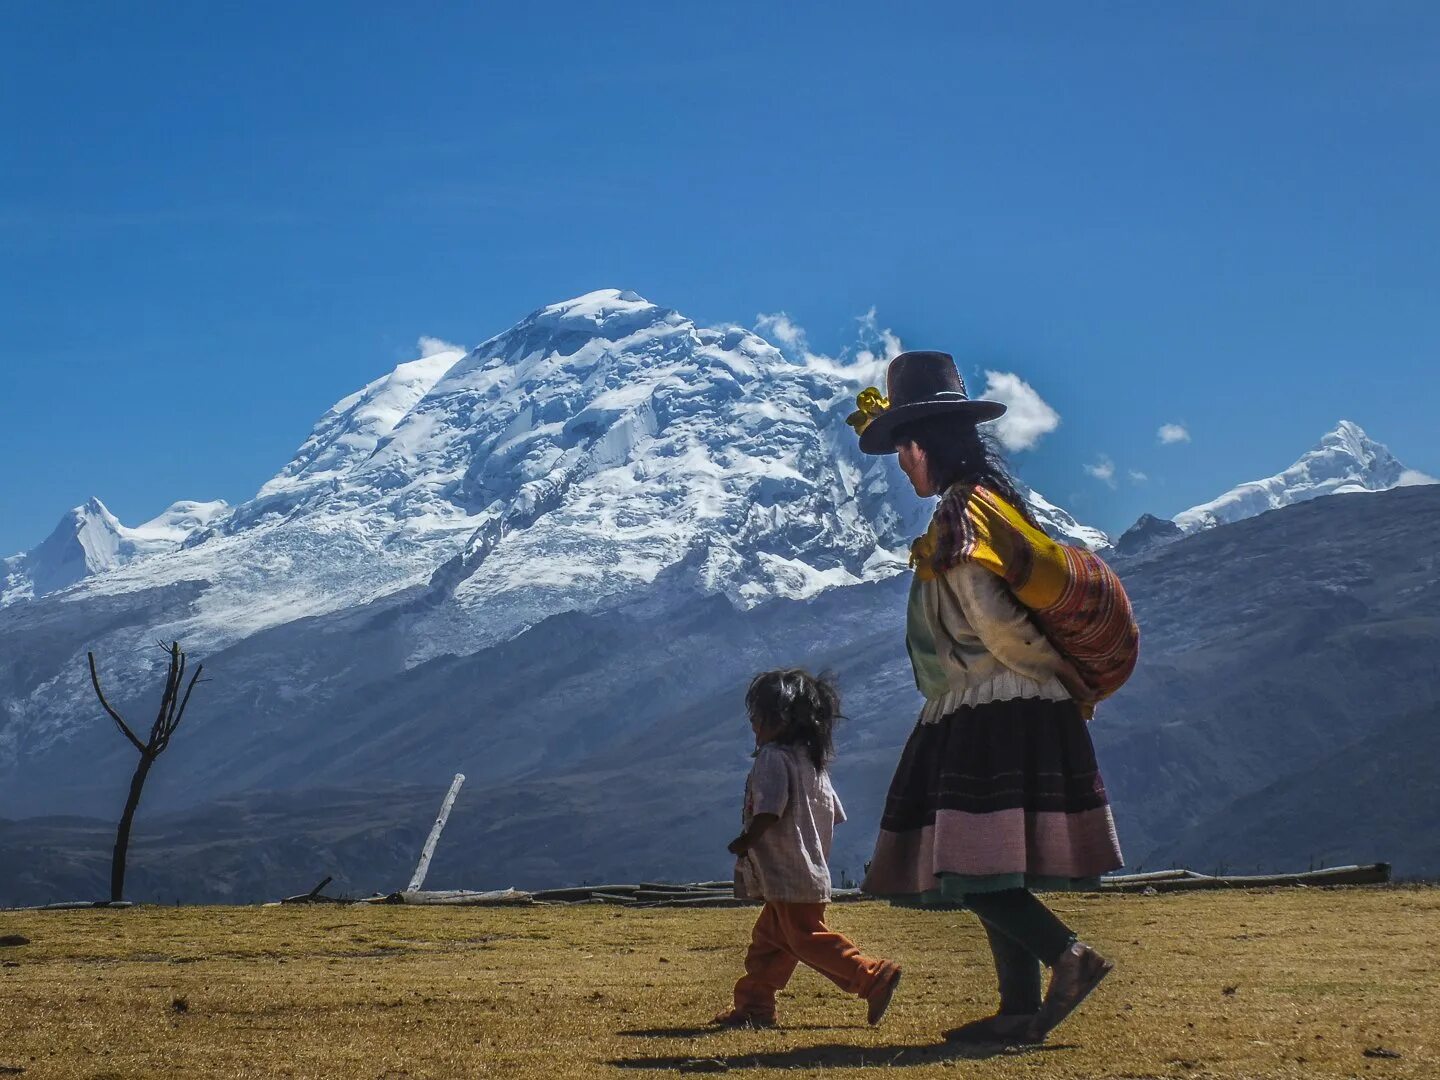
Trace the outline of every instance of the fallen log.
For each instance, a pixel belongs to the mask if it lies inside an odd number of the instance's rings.
[[[640,887],[636,885],[599,885],[556,888],[538,891],[532,894],[533,898],[539,902],[562,901],[571,901],[587,899],[597,893],[613,895],[620,894],[633,894]]]
[[[77,910],[100,909],[126,909],[136,905],[131,901],[68,901],[17,908],[8,908],[3,910]]]
[[[323,889],[333,880],[332,876],[327,876],[307,893],[282,898],[281,904],[347,903],[351,902],[344,899],[321,895]]]
[[[664,892],[682,894],[701,892],[733,891],[733,882],[711,883],[687,883],[683,884],[644,882],[637,887],[637,891],[646,892]]]
[[[406,890],[402,895],[406,904],[472,906],[504,906],[527,905],[533,902],[531,894],[513,889],[505,889],[479,892],[463,890],[415,891]]]
[[[731,897],[735,896],[733,890],[691,890],[683,892],[677,891],[642,890],[630,895],[637,901],[657,901],[662,902],[671,900],[678,901],[697,899]]]
[[[506,906],[527,905],[533,902],[531,894],[513,889],[486,891],[446,890],[409,890],[364,899],[357,902],[371,904],[393,904],[443,906]]]
[[[1248,889],[1278,887],[1319,887],[1387,884],[1391,878],[1391,865],[1386,863],[1347,866],[1288,874],[1211,876],[1187,872],[1185,877],[1146,878],[1148,880],[1103,879],[1101,885],[1101,892],[1142,892],[1148,889],[1158,892],[1227,889]]]
[[[1207,876],[1181,867],[1172,869],[1139,873],[1107,876],[1102,879],[1103,883],[1110,884],[1151,883],[1156,881],[1191,878],[1199,878]]]

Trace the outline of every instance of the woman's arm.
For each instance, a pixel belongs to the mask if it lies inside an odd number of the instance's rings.
[[[1005,666],[1025,676],[1041,681],[1058,678],[1073,698],[1083,703],[1090,699],[1091,693],[1072,663],[1058,652],[1035,624],[1028,610],[1016,600],[1003,579],[974,562],[961,562],[946,572],[944,586],[951,589],[971,626],[989,652]]]

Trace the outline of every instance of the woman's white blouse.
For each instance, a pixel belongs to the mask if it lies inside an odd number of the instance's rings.
[[[976,563],[964,562],[929,580],[917,580],[918,599],[934,641],[935,658],[944,676],[946,690],[929,694],[920,719],[932,723],[957,708],[1019,698],[1065,700],[1070,697],[1057,673],[1066,663],[1037,627],[1026,610],[1014,597],[1002,579]]]

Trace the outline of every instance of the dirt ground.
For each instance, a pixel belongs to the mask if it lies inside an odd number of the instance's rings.
[[[710,1033],[702,1025],[729,1000],[755,910],[621,910],[604,906],[446,909],[404,907],[138,908],[125,911],[0,912],[0,936],[22,934],[31,944],[0,948],[0,1077],[471,1077],[548,1078],[729,1071],[756,1078],[891,1069],[900,1077],[1146,1078],[1235,1077],[1440,1078],[1440,889],[1395,888],[1054,898],[1057,911],[1119,964],[1117,971],[1044,1048],[966,1051],[944,1045],[939,1032],[992,1010],[993,976],[978,923],[966,912],[907,912],[876,903],[834,906],[831,921],[869,951],[904,963],[906,978],[882,1027],[867,1028],[861,1004],[803,968],[782,1000],[780,1030]]]

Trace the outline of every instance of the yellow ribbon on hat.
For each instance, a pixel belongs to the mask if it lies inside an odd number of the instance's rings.
[[[856,398],[857,410],[848,416],[846,422],[855,429],[858,435],[862,435],[871,423],[890,408],[890,402],[877,387],[871,386],[861,391]]]

